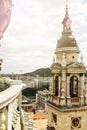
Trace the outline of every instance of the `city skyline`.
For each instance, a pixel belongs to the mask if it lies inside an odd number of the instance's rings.
[[[6,31],[6,32],[0,42],[1,45],[0,50],[0,56],[3,60],[2,69],[1,73],[22,73],[34,71],[34,70],[39,68],[48,67],[51,65],[53,57],[56,47],[57,40],[60,38],[62,30],[62,24],[61,24],[65,14],[65,6],[66,8],[65,1],[67,0],[60,0],[62,1],[56,0],[47,0],[49,1],[43,0],[34,0],[32,3],[32,0],[26,0],[26,2],[23,0],[19,1],[15,0],[13,0],[12,14],[11,19],[9,26]],[[87,66],[87,53],[86,55],[87,49],[87,45],[86,40],[87,42],[87,38],[86,36],[87,32],[86,27],[87,29],[87,16],[86,12],[87,8],[87,1],[85,0],[72,0],[74,1],[69,0],[69,15],[72,21],[72,24],[71,29],[72,27],[73,34],[80,48],[80,51],[83,53],[84,57],[84,61]]]

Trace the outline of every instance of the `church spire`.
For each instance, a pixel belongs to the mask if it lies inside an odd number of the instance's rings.
[[[63,31],[66,30],[71,30],[71,22],[72,22],[69,17],[68,10],[68,0],[66,0],[66,11],[65,16],[62,23],[63,25]]]
[[[66,0],[66,16],[68,16],[68,0]]]

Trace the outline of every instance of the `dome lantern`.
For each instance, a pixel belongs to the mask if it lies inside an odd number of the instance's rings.
[[[71,25],[72,22],[69,16],[68,9],[68,0],[66,0],[66,11],[64,12],[66,12],[62,23],[63,25],[63,30],[62,35],[57,41],[56,51],[55,52],[57,61],[59,61],[59,63],[62,63],[62,54],[65,53],[66,57],[66,63],[68,64],[69,63],[78,61],[78,56],[80,52],[78,45],[76,40],[72,34]]]
[[[71,24],[72,22],[69,16],[68,11],[68,0],[66,0],[66,11],[65,16],[62,22],[63,26],[63,31],[66,30],[72,29],[71,28]]]

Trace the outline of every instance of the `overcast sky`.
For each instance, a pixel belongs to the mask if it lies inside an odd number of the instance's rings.
[[[64,17],[65,13],[65,0],[13,0],[14,7],[13,5],[12,10],[11,20],[9,26],[6,31],[3,38],[0,41],[1,46],[0,49],[0,56],[3,60],[2,69],[1,73],[21,73],[30,72],[43,67],[48,67],[51,65],[56,46],[57,39],[59,39],[61,35],[62,29],[62,25],[61,23]],[[81,51],[83,53],[85,65],[87,65],[87,14],[87,0],[69,0],[69,14],[72,21],[72,28],[73,34],[77,41]]]

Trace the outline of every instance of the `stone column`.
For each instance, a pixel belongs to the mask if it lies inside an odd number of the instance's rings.
[[[6,125],[5,124],[6,118],[4,112],[1,111],[0,114],[0,130],[6,130]]]
[[[85,94],[85,105],[87,105],[87,83],[84,88]]]
[[[56,74],[54,74],[54,78],[53,85],[53,93],[55,96],[55,80]]]
[[[51,92],[53,95],[54,91],[54,74],[52,74],[52,85]]]
[[[80,85],[80,105],[84,105],[84,96],[83,92],[84,86],[84,76],[83,74],[80,78],[80,82],[81,80]]]
[[[65,96],[66,84],[66,73],[63,67],[62,74],[62,83],[61,81],[62,85],[61,91],[60,104],[61,106],[65,106],[66,105]]]
[[[54,74],[52,74],[51,80],[52,78],[51,88],[50,97],[50,101],[53,102],[53,98],[54,90]]]
[[[70,83],[69,76],[67,76],[67,106],[71,106],[71,102],[70,93]]]
[[[61,76],[59,76],[59,80],[58,87],[59,85],[58,92],[58,97],[60,97],[60,93],[61,85]]]
[[[59,76],[59,80],[58,87],[58,104],[60,104],[60,96],[61,84],[61,76]]]

